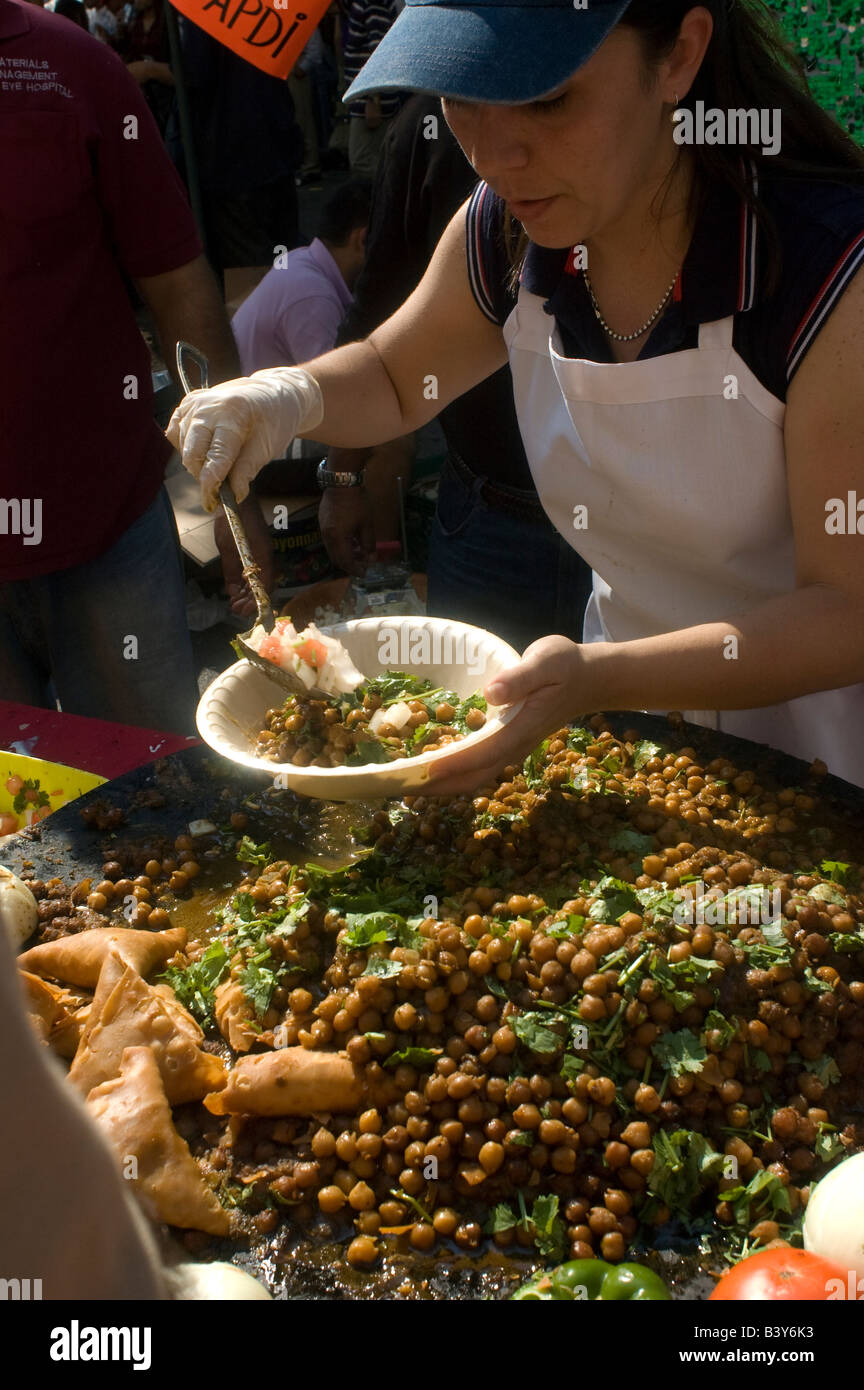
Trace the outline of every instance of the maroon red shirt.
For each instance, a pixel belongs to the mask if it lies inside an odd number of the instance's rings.
[[[167,155],[140,91],[114,52],[65,19],[18,0],[0,0],[0,581],[43,574],[84,562],[105,551],[156,498],[170,448],[153,418],[149,352],[138,330],[123,278],[154,276],[183,266],[202,252],[183,186]],[[42,499],[42,535],[39,544],[24,544],[25,535],[3,534],[15,525],[4,499]]]

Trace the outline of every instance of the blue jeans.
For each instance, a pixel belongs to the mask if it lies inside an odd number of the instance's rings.
[[[436,516],[432,524],[429,543],[427,608],[430,614],[460,620],[494,632],[520,651],[536,639],[556,632],[581,642],[582,621],[592,582],[590,566],[564,540],[545,516],[523,521],[488,505],[480,495],[485,478],[479,477],[468,487],[447,463],[442,473]],[[513,491],[514,498],[531,496]]]
[[[43,576],[0,583],[0,699],[50,707],[49,681],[64,712],[183,734],[194,733],[197,684],[185,609],[183,572],[173,515],[165,489],[110,549],[92,561]]]

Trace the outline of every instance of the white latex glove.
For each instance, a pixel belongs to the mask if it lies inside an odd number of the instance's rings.
[[[228,381],[211,388],[191,392],[177,405],[165,433],[180,454],[184,465],[199,480],[205,509],[212,511],[217,504],[219,486],[228,479],[239,503],[247,496],[251,481],[270,459],[282,457],[294,436],[316,429],[324,414],[322,394],[316,381],[304,368],[288,367],[257,371],[252,376]]]

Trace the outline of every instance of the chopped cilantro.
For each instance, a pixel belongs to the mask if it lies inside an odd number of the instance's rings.
[[[589,910],[589,916],[592,922],[614,922],[620,919],[625,913],[638,910],[640,904],[636,893],[630,884],[611,876],[604,876],[593,891],[595,900]]]
[[[535,1141],[533,1131],[510,1131],[507,1136],[506,1144],[521,1147],[533,1147]]]
[[[272,861],[271,848],[270,844],[265,842],[257,846],[249,836],[244,835],[238,844],[236,851],[236,857],[239,862],[251,864],[262,868]]]
[[[449,724],[460,733],[465,734],[472,732],[467,725],[466,716],[470,710],[480,710],[485,713],[488,708],[485,698],[480,693],[475,693],[456,703],[454,716]]]
[[[347,912],[346,917],[347,929],[341,942],[346,950],[360,950],[372,945],[393,942],[416,949],[424,940],[416,927],[422,918],[407,919],[400,914],[392,911],[377,910],[369,912]]]
[[[732,1205],[734,1224],[739,1227],[750,1227],[755,1216],[786,1214],[792,1212],[789,1195],[780,1178],[766,1168],[756,1173],[746,1185],[740,1185],[723,1193],[723,1200]]]
[[[818,1126],[818,1133],[814,1147],[816,1155],[824,1162],[831,1162],[836,1158],[846,1153],[846,1149],[836,1131],[836,1127],[825,1122],[820,1122]]]
[[[750,967],[769,970],[776,965],[789,965],[792,958],[793,948],[778,924],[770,924],[761,928],[761,934],[765,938],[764,942],[745,942],[736,937],[735,946],[745,951]]]
[[[835,1059],[827,1054],[823,1054],[820,1058],[808,1061],[806,1065],[809,1072],[817,1077],[821,1084],[826,1087],[841,1081],[841,1073]]]
[[[523,774],[528,788],[534,790],[542,786],[544,781],[543,772],[543,765],[550,741],[547,737],[525,760],[523,766]]]
[[[719,1048],[723,1048],[734,1039],[738,1031],[736,1021],[728,1019],[716,1010],[711,1009],[705,1017],[702,1037],[704,1041],[706,1032],[720,1032]]]
[[[410,1046],[401,1050],[395,1051],[385,1059],[383,1065],[388,1068],[394,1069],[403,1064],[407,1064],[416,1068],[424,1068],[434,1065],[441,1053],[441,1049],[433,1049],[414,1046]]]
[[[566,939],[579,932],[583,929],[586,919],[581,914],[569,913],[567,917],[551,923],[545,930],[547,935],[557,940]]]
[[[829,940],[836,953],[843,954],[853,954],[864,951],[864,935],[858,935],[846,933],[829,933]]]
[[[604,783],[609,774],[599,767],[582,767],[572,779],[562,785],[562,790],[604,792]]]
[[[708,1054],[702,1042],[690,1029],[686,1028],[664,1034],[653,1043],[652,1050],[655,1061],[665,1070],[677,1077],[687,1072],[697,1073],[701,1071]]]
[[[354,748],[346,757],[346,765],[353,766],[388,763],[400,755],[393,749],[374,738],[358,738]]]
[[[278,972],[266,964],[267,960],[271,959],[269,951],[251,958],[244,965],[237,978],[246,997],[253,1008],[257,1018],[262,1021],[270,1005],[272,996],[278,982]]]
[[[533,1052],[539,1055],[551,1055],[559,1051],[563,1045],[563,1038],[549,1026],[550,1018],[540,1012],[528,1011],[514,1016],[508,1020],[518,1039]]]
[[[724,1155],[714,1150],[707,1139],[698,1133],[681,1129],[670,1133],[661,1129],[654,1136],[652,1145],[656,1160],[648,1178],[648,1190],[657,1197],[674,1213],[687,1213],[708,1182],[723,1175]]]
[[[636,896],[640,907],[646,912],[650,912],[654,921],[665,919],[672,919],[674,911],[681,902],[675,891],[659,888],[636,890]]]
[[[654,840],[652,836],[643,834],[630,827],[626,827],[618,830],[608,837],[607,843],[611,849],[629,853],[643,859],[654,847]]]
[[[392,960],[386,957],[375,956],[368,959],[366,967],[363,972],[363,976],[372,976],[384,979],[395,977],[401,973],[404,967],[401,962]]]
[[[432,1224],[432,1217],[429,1211],[414,1197],[406,1192],[401,1188],[390,1189],[390,1195],[399,1200],[405,1203],[413,1209],[423,1222]]]
[[[833,882],[841,885],[845,885],[847,881],[847,877],[851,864],[838,861],[826,860],[822,861],[818,870]]]
[[[519,1219],[510,1206],[503,1204],[498,1204],[493,1209],[486,1222],[485,1233],[493,1236],[499,1233],[511,1230],[519,1224]]]
[[[179,1000],[202,1025],[212,1025],[214,1021],[213,1007],[215,989],[227,973],[229,965],[229,955],[224,941],[214,941],[204,952],[198,960],[186,967],[169,967],[159,978],[165,980],[171,987]]]
[[[560,1074],[568,1084],[568,1086],[575,1082],[580,1073],[584,1070],[587,1062],[569,1053],[567,1053],[562,1060],[562,1064],[560,1070]]]
[[[529,1220],[529,1225],[533,1232],[534,1243],[539,1252],[546,1257],[558,1261],[562,1259],[566,1250],[566,1229],[564,1223],[558,1214],[559,1198],[554,1195],[541,1195],[536,1198],[533,1204]]]
[[[818,994],[834,992],[832,984],[817,977],[811,966],[806,966],[804,972],[804,977],[803,982],[805,986],[810,992]]]
[[[633,767],[638,771],[654,758],[662,754],[662,748],[657,744],[648,740],[639,740],[634,746]]]
[[[342,939],[342,944],[346,950],[359,950],[374,944],[394,942],[398,939],[398,923],[401,919],[395,914],[381,911],[366,913],[356,913],[350,912],[346,915],[347,929]]]

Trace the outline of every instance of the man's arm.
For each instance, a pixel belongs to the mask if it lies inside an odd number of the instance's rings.
[[[157,275],[139,277],[135,283],[152,313],[165,362],[176,381],[175,351],[177,340],[185,340],[197,348],[209,359],[211,384],[237,377],[241,372],[238,353],[223,301],[214,276],[205,257],[201,256],[177,268]]]

